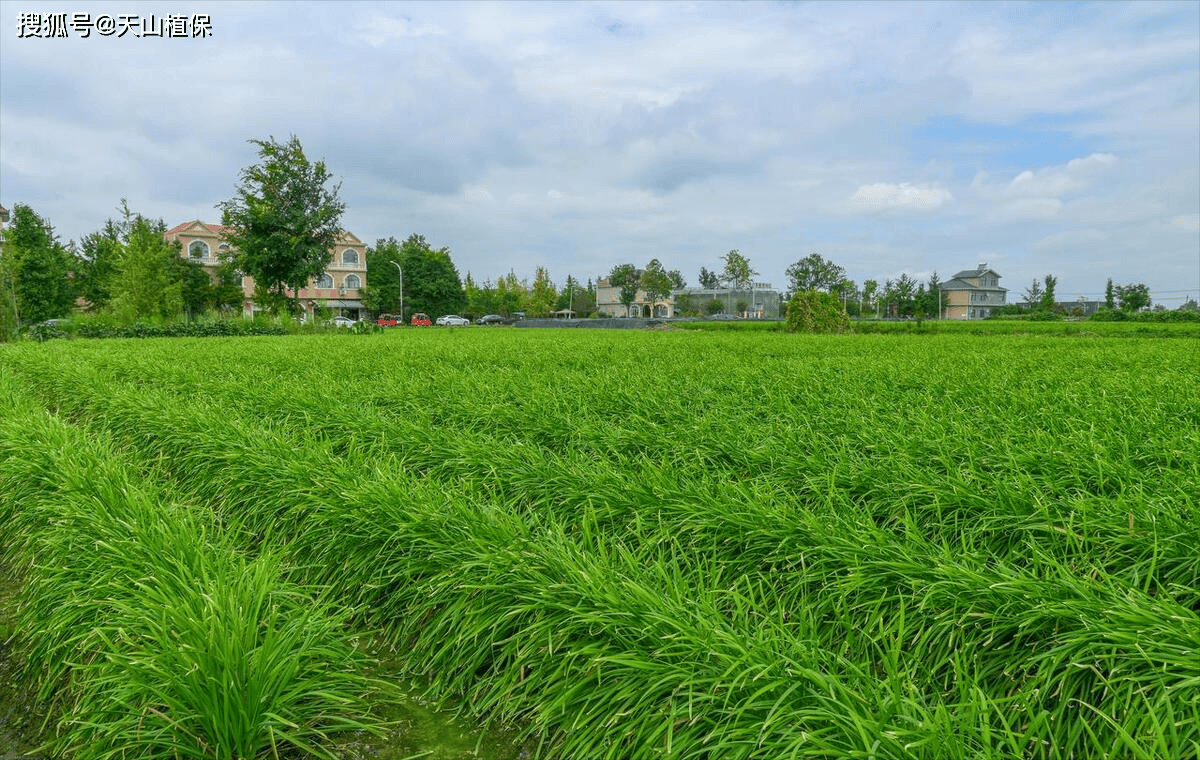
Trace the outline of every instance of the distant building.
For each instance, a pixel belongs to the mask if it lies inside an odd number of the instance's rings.
[[[643,290],[638,290],[628,310],[620,300],[620,289],[612,285],[607,277],[596,283],[596,310],[599,315],[615,317],[669,318],[682,315],[685,310],[706,314],[713,313],[709,304],[716,303],[720,307],[717,312],[749,318],[774,318],[779,316],[781,295],[768,283],[758,282],[745,289],[715,288],[686,288],[673,290],[669,297],[651,303]]]
[[[1068,315],[1081,316],[1090,316],[1106,306],[1105,300],[1087,300],[1085,296],[1072,301],[1061,301],[1053,303],[1053,310],[1064,312]],[[1041,305],[1037,304],[1032,304],[1026,301],[1022,301],[1014,304],[1024,309],[1031,309]]]
[[[659,300],[652,302],[641,288],[637,289],[633,303],[627,308],[620,300],[620,288],[612,285],[609,278],[603,278],[596,284],[596,311],[599,316],[622,317],[671,318],[674,314],[674,304],[672,299]]]
[[[330,252],[330,264],[320,277],[310,281],[298,294],[302,308],[310,316],[317,307],[330,308],[339,314],[358,319],[362,307],[361,290],[366,284],[366,250],[363,242],[350,232],[342,231]],[[232,250],[223,237],[228,228],[196,221],[181,224],[167,231],[164,236],[167,241],[178,240],[182,245],[181,256],[201,264],[214,280],[223,255]],[[244,295],[243,312],[249,315],[258,309],[253,301],[255,282],[251,276],[241,276],[241,284]],[[288,290],[289,297],[294,294]]]
[[[720,307],[719,313],[725,313],[747,318],[777,318],[780,314],[781,294],[768,282],[754,282],[748,289],[714,288],[687,288],[675,290],[672,294],[677,310],[697,311],[702,315],[712,313],[716,307],[709,305],[715,303]],[[738,308],[742,304],[746,308]]]
[[[1000,275],[993,270],[988,268],[986,263],[980,263],[975,270],[964,270],[957,273],[950,279],[939,284],[940,290],[946,294],[946,308],[942,318],[971,320],[987,318],[995,308],[1005,305],[1007,289],[998,286]]]

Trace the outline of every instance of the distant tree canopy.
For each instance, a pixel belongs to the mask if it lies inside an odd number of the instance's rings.
[[[612,286],[619,289],[619,301],[627,308],[627,317],[630,312],[630,307],[636,299],[636,294],[639,287],[639,278],[637,268],[632,264],[627,263],[614,266],[609,275],[609,281]]]
[[[817,290],[829,293],[845,279],[845,269],[824,258],[819,254],[814,252],[789,266],[785,272],[789,282],[789,289],[792,293],[808,290]]]
[[[364,307],[376,312],[398,313],[400,309],[401,279],[403,279],[403,298],[405,311],[409,314],[420,311],[436,316],[463,312],[467,304],[467,295],[447,247],[433,249],[423,236],[413,233],[402,244],[393,237],[377,240],[376,245],[367,249],[367,271],[368,285],[363,296]]]
[[[222,224],[233,229],[225,237],[234,250],[233,258],[238,269],[254,278],[260,288],[275,297],[268,299],[276,304],[284,303],[292,313],[300,312],[299,291],[324,272],[329,262],[329,252],[341,231],[341,218],[345,205],[338,197],[340,184],[327,187],[331,177],[323,161],[309,162],[298,139],[294,134],[286,143],[279,143],[272,137],[267,140],[251,140],[259,149],[260,162],[244,169],[233,198],[217,205],[222,212]]]
[[[50,223],[37,214],[29,205],[19,203],[13,207],[0,258],[0,288],[4,288],[4,296],[0,301],[0,309],[4,310],[3,324],[13,328],[67,315],[72,308],[75,293],[70,276],[74,262],[69,250],[60,243]]]

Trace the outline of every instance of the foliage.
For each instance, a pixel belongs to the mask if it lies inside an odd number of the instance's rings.
[[[11,223],[4,233],[4,243],[0,251],[3,262],[0,266],[5,294],[0,300],[0,306],[5,312],[4,323],[14,327],[66,316],[70,312],[75,296],[68,273],[72,270],[73,257],[59,241],[51,225],[26,204],[16,203],[11,212]]]
[[[637,268],[632,264],[627,263],[614,266],[609,275],[610,285],[619,289],[619,301],[627,308],[626,316],[630,316],[630,308],[636,299],[636,294],[640,284]]]
[[[524,309],[530,316],[541,317],[547,317],[553,309],[557,295],[554,284],[550,279],[548,270],[543,266],[538,266],[535,271],[534,281],[529,293],[529,297]]]
[[[1105,294],[1105,307],[1110,310],[1116,308],[1114,285],[1111,277],[1107,279]]]
[[[705,302],[703,306],[703,310],[705,314],[710,316],[724,312],[724,303],[718,299],[712,299]]]
[[[752,269],[748,258],[735,249],[731,249],[722,259],[724,266],[720,276],[723,283],[736,289],[745,289],[749,287],[753,279],[759,273]]]
[[[657,258],[652,258],[641,273],[639,281],[640,288],[644,293],[646,299],[652,304],[669,299],[674,285],[673,281]]]
[[[118,449],[165,494],[182,494],[192,520],[211,513],[213,527],[273,558],[301,598],[336,599],[355,612],[346,629],[387,643],[403,676],[422,680],[432,700],[457,700],[463,712],[524,727],[538,757],[995,760],[1025,756],[1189,758],[1200,741],[1200,621],[1195,584],[1200,544],[1188,495],[1200,489],[1191,451],[1193,341],[1104,337],[1133,325],[881,322],[901,335],[781,335],[768,329],[701,334],[581,331],[460,331],[450,351],[443,332],[345,342],[340,351],[313,351],[308,337],[104,346],[22,346],[4,371],[60,419],[114,439],[98,458]],[[343,385],[347,365],[367,375],[421,376],[436,394],[398,394],[390,383],[365,384],[347,404]],[[49,447],[67,462],[77,446],[17,444],[3,467],[17,467]],[[3,505],[10,509],[44,509],[18,492]],[[107,592],[79,584],[76,606]],[[946,412],[977,408],[987,398],[987,416]],[[1070,330],[1093,329],[1084,340],[1062,337]],[[48,527],[41,510],[23,523]],[[978,339],[977,330],[1017,331]]]
[[[1046,274],[1044,278],[1044,290],[1041,296],[1040,307],[1042,310],[1049,311],[1053,309],[1055,304],[1055,288],[1058,278],[1051,274]]]
[[[705,267],[701,267],[698,277],[700,287],[704,289],[714,290],[719,288],[721,279],[719,273],[707,270]]]
[[[794,293],[788,302],[787,316],[785,324],[787,332],[822,333],[840,333],[850,331],[850,320],[843,308],[841,301],[830,294],[812,290],[806,290]]]
[[[179,244],[166,242],[163,237],[166,227],[162,221],[152,222],[139,214],[128,221],[125,231],[123,245],[111,286],[113,312],[126,322],[149,318],[169,318],[179,314],[183,309],[183,267],[179,262]]]
[[[109,218],[100,230],[84,236],[81,241],[81,249],[75,265],[77,291],[87,303],[87,310],[96,311],[108,308],[112,295],[112,283],[116,276],[124,248],[124,238],[128,227]],[[130,216],[127,204],[123,198],[121,209],[126,214],[125,223]]]
[[[845,279],[845,269],[824,258],[816,251],[789,266],[785,272],[789,282],[789,292],[796,292],[814,290],[829,292]]]
[[[300,313],[299,291],[325,271],[330,259],[330,251],[341,232],[340,222],[345,205],[338,197],[339,184],[328,188],[331,177],[323,161],[309,162],[298,139],[294,134],[285,144],[273,139],[248,141],[259,147],[260,162],[242,170],[234,197],[219,204],[222,214],[222,224],[233,229],[224,236],[232,248],[235,266],[276,297],[269,302],[273,307],[285,303],[292,314]]]
[[[283,579],[283,568],[271,550],[247,559],[235,532],[221,534],[210,511],[172,502],[99,436],[68,427],[40,409],[20,402],[0,420],[0,540],[6,559],[25,576],[24,602],[18,608],[26,678],[42,701],[55,701],[59,730],[47,748],[56,755],[81,758],[154,757],[235,759],[262,756],[282,745],[318,752],[332,730],[379,729],[353,716],[366,714],[365,696],[372,684],[360,674],[363,662],[344,626],[344,614]],[[7,406],[15,401],[10,378],[0,377]]]
[[[1029,304],[1031,308],[1035,308],[1040,305],[1042,299],[1043,291],[1041,282],[1035,277],[1029,286],[1025,291],[1022,297],[1025,303]],[[993,309],[993,314],[996,312]]]
[[[467,297],[448,247],[433,249],[423,236],[413,233],[402,244],[391,237],[377,240],[376,245],[367,249],[367,271],[369,287],[363,297],[364,306],[371,311],[400,314],[402,278],[404,308],[408,313],[423,312],[436,316],[466,311],[468,304]]]
[[[1130,283],[1115,286],[1115,292],[1119,308],[1123,311],[1136,312],[1151,306],[1151,300],[1148,287],[1143,283]]]

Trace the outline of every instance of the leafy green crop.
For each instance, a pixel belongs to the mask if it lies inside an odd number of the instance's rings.
[[[1200,455],[1200,357],[1192,340],[970,334],[799,336],[775,332],[480,331],[387,333],[367,342],[331,335],[123,343],[83,342],[13,345],[0,354],[16,408],[34,401],[71,424],[73,435],[113,442],[93,453],[98,463],[127,459],[155,487],[211,517],[211,538],[246,563],[266,562],[282,583],[330,607],[352,609],[351,629],[389,643],[406,676],[424,679],[431,695],[486,720],[519,723],[541,756],[569,758],[1185,758],[1200,753]],[[0,502],[16,517],[66,485],[70,468],[53,458],[21,498]],[[5,449],[2,467],[21,473],[20,447]],[[50,451],[56,444],[29,440],[27,450]],[[50,685],[45,698],[59,698],[69,686]]]

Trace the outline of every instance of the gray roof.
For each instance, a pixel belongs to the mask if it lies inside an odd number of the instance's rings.
[[[953,278],[939,284],[939,288],[943,290],[975,290],[998,291],[1008,292],[1008,289],[997,286],[979,286],[959,278],[964,273],[960,273]],[[975,271],[967,271],[966,276],[975,276]]]

